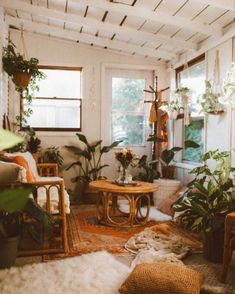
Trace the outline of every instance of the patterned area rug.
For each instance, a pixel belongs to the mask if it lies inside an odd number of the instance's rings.
[[[94,205],[75,205],[71,207],[71,212],[68,218],[68,236],[69,250],[68,254],[45,255],[43,258],[44,261],[64,258],[102,250],[105,250],[115,255],[130,256],[130,253],[124,249],[124,245],[129,238],[140,232],[146,227],[152,227],[158,223],[154,221],[149,221],[145,226],[130,228],[116,228],[103,225],[99,223],[96,217],[96,209]],[[181,236],[185,239],[188,245],[196,251],[201,250],[201,242],[199,241],[190,234],[181,229],[174,222],[168,222],[173,232]]]

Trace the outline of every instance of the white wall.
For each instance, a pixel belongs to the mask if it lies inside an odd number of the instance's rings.
[[[42,65],[78,66],[83,67],[83,90],[82,113],[82,130],[87,136],[90,141],[95,141],[101,138],[101,106],[102,96],[104,92],[102,88],[102,77],[101,73],[104,64],[115,64],[120,66],[121,64],[134,66],[150,66],[158,69],[159,81],[159,88],[165,87],[166,81],[165,65],[158,62],[154,63],[145,58],[115,54],[103,49],[96,49],[93,47],[51,38],[30,33],[26,33],[24,36],[28,57],[37,57]],[[55,146],[63,146],[67,144],[72,144],[78,142],[74,133],[56,132],[58,133],[46,132],[38,132],[37,134],[42,141],[42,147]],[[10,101],[10,113],[12,120],[19,111],[19,99],[18,94],[14,91],[14,87],[11,82]],[[10,33],[11,38],[18,48],[22,48],[19,31],[11,30]],[[71,186],[70,180],[72,172],[62,172],[67,186]],[[71,160],[65,150],[61,148],[66,164]]]
[[[7,113],[8,103],[8,96],[7,89],[8,91],[7,82],[7,74],[5,73],[4,72],[2,68],[2,49],[0,49],[0,127],[2,127],[3,118],[3,114],[6,113]],[[8,28],[4,20],[4,13],[3,8],[0,7],[0,29],[1,27],[0,34],[0,48],[4,47],[5,46],[7,42],[6,41],[7,36]]]

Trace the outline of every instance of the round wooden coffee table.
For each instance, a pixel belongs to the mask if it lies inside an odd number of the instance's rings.
[[[90,187],[99,192],[99,197],[98,195],[96,204],[97,212],[97,217],[99,221],[106,225],[112,226],[127,227],[140,226],[145,224],[148,220],[150,208],[150,193],[156,191],[158,188],[156,184],[138,181],[136,182],[136,186],[129,185],[127,186],[120,186],[116,184],[111,180],[97,180],[90,183]],[[118,202],[121,199],[126,199],[129,206],[129,212],[124,212],[119,209]],[[146,208],[146,212],[143,216],[141,209],[141,205],[144,198],[147,203]]]

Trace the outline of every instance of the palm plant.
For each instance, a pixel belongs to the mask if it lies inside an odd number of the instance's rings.
[[[66,169],[67,170],[71,169],[74,166],[78,166],[81,174],[73,179],[74,182],[80,180],[88,182],[99,179],[104,178],[101,174],[101,172],[104,168],[108,166],[107,164],[101,165],[102,155],[108,152],[123,141],[115,141],[110,145],[101,147],[102,140],[92,143],[88,143],[87,139],[85,135],[81,133],[77,133],[76,135],[81,142],[85,144],[85,149],[75,146],[65,146],[68,150],[74,153],[79,159],[68,166]]]

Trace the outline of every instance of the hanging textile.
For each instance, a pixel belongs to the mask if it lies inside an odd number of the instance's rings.
[[[155,107],[155,102],[152,102],[152,104],[150,110],[149,119],[149,123],[151,124],[157,121],[157,115]]]

